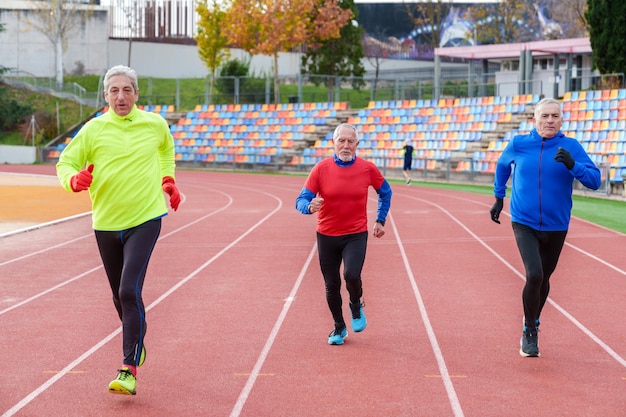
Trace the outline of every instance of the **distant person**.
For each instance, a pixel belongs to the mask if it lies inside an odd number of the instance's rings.
[[[409,185],[411,184],[411,174],[412,164],[413,158],[414,148],[410,139],[406,139],[403,148],[403,154],[404,158],[403,165],[403,175],[406,181],[406,184]]]
[[[59,181],[66,190],[76,192],[88,190],[92,203],[92,222],[99,251],[112,292],[113,302],[122,324],[123,354],[122,365],[115,380],[110,383],[108,388],[111,393],[135,395],[137,367],[141,366],[145,359],[146,314],[142,297],[142,290],[149,261],[161,230],[161,219],[169,213],[163,193],[168,193],[171,207],[176,210],[180,202],[180,194],[175,183],[174,143],[167,122],[159,115],[139,110],[136,106],[139,92],[136,72],[127,66],[114,66],[107,71],[103,79],[104,97],[110,108],[106,113],[87,122],[60,155],[56,168]]]
[[[296,201],[296,209],[304,214],[317,213],[317,241],[320,266],[325,283],[326,299],[334,321],[334,327],[327,340],[330,345],[342,345],[348,334],[342,311],[341,280],[340,268],[343,261],[343,273],[349,295],[352,320],[351,324],[353,332],[362,332],[366,327],[367,322],[363,308],[362,269],[364,265],[368,235],[367,206],[369,187],[372,186],[378,194],[378,206],[376,218],[373,228],[373,236],[380,239],[385,233],[384,226],[390,206],[392,191],[389,184],[374,164],[356,156],[359,138],[356,128],[349,124],[341,124],[334,131],[332,141],[334,149],[334,156],[321,161],[313,167]]]
[[[490,212],[492,220],[498,224],[509,178],[513,172],[510,211],[513,231],[525,269],[526,279],[522,294],[524,316],[523,331],[520,343],[520,354],[525,357],[539,357],[538,340],[538,329],[541,314],[550,290],[550,278],[557,265],[569,226],[572,206],[572,192],[574,178],[590,189],[598,189],[600,185],[600,172],[576,139],[566,137],[560,130],[562,123],[562,111],[558,101],[546,97],[537,104],[534,111],[535,127],[528,134],[516,135],[508,144],[497,161],[494,185],[495,202]]]

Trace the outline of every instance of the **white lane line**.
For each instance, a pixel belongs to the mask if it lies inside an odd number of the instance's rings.
[[[65,222],[73,220],[78,218],[85,217],[91,215],[91,211],[75,215],[48,222],[43,223],[20,229],[13,231],[7,232],[0,234],[0,239],[14,235],[31,231]]]
[[[100,265],[84,272],[70,279],[60,283],[41,292],[21,301],[21,302],[15,304],[0,311],[0,316],[14,309],[18,308],[50,293],[69,284],[82,278],[103,267]]]
[[[409,263],[406,253],[392,215],[390,213],[389,217],[403,261],[409,279],[417,302],[422,320],[426,329],[426,332],[438,365],[439,370],[454,416],[459,417],[465,416],[464,414],[449,373],[440,347],[436,336],[428,316],[425,305]]]
[[[247,381],[240,394],[229,417],[239,417],[243,408],[266,359],[292,303],[300,286],[304,276],[316,252],[317,245],[314,244],[305,262],[289,295],[285,301],[281,312],[275,323],[265,344],[249,376]]]
[[[27,405],[73,369],[121,332],[121,326],[118,328],[72,362],[29,394],[3,414],[2,417],[10,417]],[[276,197],[266,193],[264,193],[276,199],[278,203],[277,207],[251,227],[245,232],[198,268],[184,278],[169,290],[149,305],[145,310],[148,311],[158,305],[170,295],[234,246],[262,224],[279,210],[282,206],[282,201]],[[228,205],[217,211],[223,210],[232,203],[232,198]],[[178,230],[188,227],[188,225],[182,227]],[[204,217],[214,214],[214,212]]]
[[[588,337],[597,344],[608,354],[622,366],[626,368],[626,360],[617,353],[590,330],[558,304],[552,298],[548,297],[547,302],[551,305],[572,323],[577,327]],[[474,233],[460,221],[444,208],[430,201],[410,196],[409,198],[421,201],[436,207],[448,216],[462,228],[495,257],[516,275],[525,282],[525,274],[516,269],[478,236]],[[622,270],[572,245],[567,245],[612,269],[621,273],[625,273]]]
[[[93,236],[93,233],[89,233],[91,234],[84,235],[80,237],[76,238],[51,246],[45,248],[34,252],[31,252],[27,254],[1,262],[0,261],[0,266],[2,266],[15,262],[37,255],[44,253],[51,250],[59,248],[86,238]]]
[[[49,288],[26,299],[16,304],[6,308],[0,311],[0,316],[12,310],[37,299],[53,291],[69,284],[92,273],[104,267],[100,265],[89,270]],[[215,191],[228,197],[228,202],[222,207],[170,232],[159,237],[158,241],[159,241],[179,232],[220,212],[228,208],[233,203],[233,199],[228,195],[220,191]],[[59,247],[71,243],[75,241],[92,235],[90,234],[49,248],[38,252],[44,252],[55,247]],[[23,258],[33,255],[31,254],[20,257]],[[4,264],[0,264],[1,267]]]

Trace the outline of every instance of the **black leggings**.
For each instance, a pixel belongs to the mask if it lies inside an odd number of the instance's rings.
[[[114,305],[122,322],[123,336],[123,351],[124,357],[123,364],[137,366],[138,364],[146,330],[145,308],[142,298],[142,289],[149,261],[161,229],[161,219],[159,218],[129,229],[120,231],[95,231],[96,239],[105,270],[111,287]]]
[[[359,303],[362,296],[362,285],[361,274],[365,259],[368,234],[366,230],[365,232],[341,236],[328,236],[317,233],[318,252],[321,271],[324,277],[327,303],[333,317],[336,329],[341,329],[345,327],[342,311],[341,282],[340,266],[343,260],[344,267],[343,271],[346,282],[346,288],[349,294],[350,302],[354,304]]]
[[[512,226],[517,244],[526,272],[526,282],[523,289],[522,298],[526,325],[530,327],[538,320],[549,294],[550,286],[549,279],[556,268],[568,231],[554,231],[550,232],[538,231],[519,223],[513,222]]]

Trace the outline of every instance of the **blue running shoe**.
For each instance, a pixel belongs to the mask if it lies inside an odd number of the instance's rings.
[[[364,302],[360,302],[356,304],[350,304],[351,314],[352,312],[352,319],[351,324],[354,332],[360,332],[365,329],[367,324],[367,320],[363,310]]]
[[[344,327],[341,331],[337,331],[337,329],[335,329],[331,332],[329,336],[328,343],[330,345],[342,345],[344,342],[344,340],[348,335],[347,329]]]

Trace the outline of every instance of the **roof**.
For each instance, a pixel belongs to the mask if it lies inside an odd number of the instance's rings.
[[[453,47],[435,48],[435,56],[471,59],[494,59],[519,58],[522,51],[531,50],[533,56],[543,56],[559,54],[591,54],[592,51],[589,38],[574,38],[570,39],[565,39],[519,43],[485,45]]]

